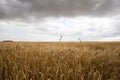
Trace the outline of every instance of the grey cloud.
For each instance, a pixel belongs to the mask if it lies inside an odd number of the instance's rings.
[[[52,16],[54,17],[67,16],[71,16],[69,17],[74,16],[102,16],[115,15],[119,14],[120,10],[120,0],[4,0],[4,3],[2,2],[3,0],[1,0],[0,5],[0,19],[17,19],[15,18],[20,19],[18,18],[22,19],[26,18],[30,19],[30,17],[40,18],[43,17],[48,17]]]
[[[111,29],[107,31],[107,32],[103,34],[103,37],[111,37],[120,36],[120,23],[119,25],[120,21],[120,20],[116,20],[115,22],[111,23],[110,29],[111,27]],[[108,27],[108,29],[109,29],[109,28]]]
[[[106,32],[106,29],[101,29],[102,31],[97,33],[98,36],[101,37],[116,37],[114,36],[118,37],[119,36],[120,38],[120,25],[119,25],[113,24],[115,25],[111,25],[107,30]],[[112,29],[109,29],[110,28]]]
[[[117,36],[120,36],[120,23],[119,25],[120,21],[119,19],[119,21],[115,21],[117,22],[113,25],[112,26],[113,28],[111,32],[110,31],[111,37]]]
[[[48,32],[48,28],[44,27],[36,27],[38,28],[34,28],[37,30],[43,32]]]

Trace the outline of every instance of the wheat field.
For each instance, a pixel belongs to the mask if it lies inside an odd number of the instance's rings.
[[[0,80],[120,80],[120,42],[81,42],[83,43],[75,42],[28,42],[0,42]]]

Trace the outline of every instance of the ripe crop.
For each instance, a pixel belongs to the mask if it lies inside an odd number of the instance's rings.
[[[101,42],[83,42],[81,46],[81,43],[73,42],[63,42],[59,43],[55,42],[51,43],[47,42],[46,43],[32,42],[24,43],[26,42],[1,42],[0,45],[0,80],[119,80],[120,78],[120,43],[118,42],[113,42],[107,43]]]

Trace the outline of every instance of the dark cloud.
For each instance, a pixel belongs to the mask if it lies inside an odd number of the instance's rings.
[[[120,6],[120,0],[0,0],[0,19],[18,19],[34,17],[37,18],[53,16],[53,17],[66,16],[104,16],[115,15],[119,14],[120,8],[119,10]]]

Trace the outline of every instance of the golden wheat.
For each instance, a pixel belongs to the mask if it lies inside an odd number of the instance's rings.
[[[114,42],[108,43],[86,42],[79,43],[73,43],[71,42],[67,43],[61,42],[63,43],[47,43],[49,42],[43,43],[35,43],[11,42],[13,43],[7,42],[1,42],[0,45],[0,80],[119,80],[120,78],[120,44],[119,42],[113,43]]]

